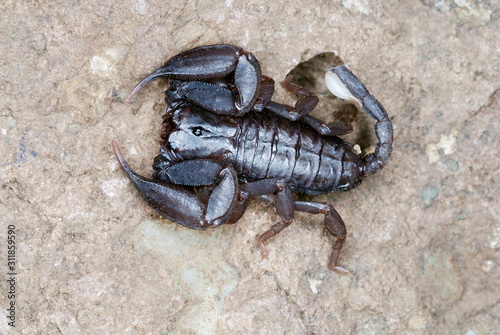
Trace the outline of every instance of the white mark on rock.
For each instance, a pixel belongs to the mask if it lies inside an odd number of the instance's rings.
[[[94,74],[105,77],[110,75],[114,70],[116,64],[121,60],[125,53],[127,47],[121,46],[117,46],[106,49],[103,53],[93,56],[90,61],[91,72]]]
[[[500,226],[498,225],[497,225],[490,236],[490,240],[488,244],[488,246],[492,249],[496,249],[500,248]]]
[[[136,5],[135,3],[135,8],[138,13],[142,15],[146,15],[148,12],[149,7],[149,3],[145,0],[137,0]]]
[[[487,273],[491,272],[491,271],[495,266],[495,262],[489,259],[484,261],[481,267],[483,271]]]
[[[6,116],[0,116],[0,124],[2,135],[7,135],[8,131],[9,130],[17,125],[17,121],[12,116],[8,115]]]
[[[448,1],[442,0],[437,2],[434,5],[437,9],[443,12],[449,11],[450,9],[449,3],[446,2]]]
[[[454,7],[458,17],[464,21],[475,23],[479,25],[483,25],[491,21],[492,11],[487,9],[481,8],[477,0],[452,0],[456,6]]]
[[[85,276],[76,280],[69,280],[69,286],[74,294],[76,296],[85,297],[92,301],[98,301],[101,295],[107,293],[107,288],[105,288],[103,283],[96,278],[91,276]]]
[[[433,4],[435,8],[442,12],[447,12],[453,10],[460,21],[479,26],[484,25],[491,21],[492,11],[481,6],[482,1],[472,0],[440,0]]]
[[[126,179],[122,178],[116,178],[102,182],[101,187],[100,187],[103,193],[110,198],[112,198],[116,196],[119,192],[119,191],[123,189],[127,186],[128,182]]]
[[[414,315],[410,317],[408,321],[408,328],[412,330],[416,330],[425,329],[427,324],[427,321],[425,317],[421,315]]]
[[[439,162],[441,154],[447,155],[451,155],[457,151],[457,130],[452,130],[450,134],[446,135],[442,134],[438,143],[432,143],[428,144],[426,148],[426,153],[430,164]]]
[[[319,292],[319,290],[323,282],[323,280],[321,280],[309,279],[309,283],[311,291],[315,294],[318,294]]]
[[[365,0],[342,0],[341,2],[342,6],[349,10],[350,11],[357,12],[362,14],[369,15],[371,12],[369,4],[369,1]]]

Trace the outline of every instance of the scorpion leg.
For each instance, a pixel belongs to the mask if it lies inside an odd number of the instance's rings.
[[[292,83],[293,77],[292,75],[288,75],[283,82],[281,82],[282,87],[294,93],[300,97],[295,104],[294,108],[294,112],[299,115],[298,119],[302,118],[311,112],[316,107],[319,102],[318,96],[314,93],[298,85]]]
[[[263,196],[266,198],[268,194],[275,194],[275,195],[270,202],[275,206],[277,214],[281,217],[281,221],[275,224],[268,230],[259,236],[258,241],[261,251],[262,257],[267,257],[268,253],[264,242],[268,239],[278,234],[292,223],[294,216],[294,202],[291,191],[285,181],[280,179],[265,179],[240,185],[240,188],[249,194],[249,196],[254,196],[258,197]]]
[[[302,120],[322,135],[327,136],[339,136],[348,134],[353,131],[352,123],[344,121],[342,119],[337,121],[326,124],[321,120],[312,116],[306,115]]]
[[[315,129],[321,134],[325,136],[340,136],[348,134],[352,132],[353,130],[352,122],[355,121],[357,111],[349,111],[344,112],[340,112],[337,114],[338,120],[326,124],[321,120],[314,117],[310,115],[306,115],[303,119],[304,122],[308,124]]]
[[[240,190],[237,200],[237,201],[230,215],[227,220],[226,224],[233,224],[237,222],[243,215],[248,207],[249,195],[247,192]]]
[[[339,136],[348,134],[352,132],[353,128],[352,123],[356,121],[357,109],[352,106],[346,106],[351,108],[347,110],[342,111],[336,113],[337,121],[332,122],[327,125],[330,130],[329,136]]]
[[[274,87],[275,81],[271,78],[266,76],[262,76],[262,82],[261,80],[260,90],[258,94],[257,99],[252,109],[252,110],[260,112],[263,111],[266,106],[271,100],[272,96],[274,93]]]
[[[338,213],[331,204],[326,203],[302,201],[295,201],[294,206],[295,210],[301,211],[313,214],[325,214],[325,228],[329,234],[336,238],[333,246],[329,264],[329,269],[345,274],[351,273],[350,271],[338,265],[338,259],[344,242],[345,242],[347,231],[344,222]]]
[[[288,75],[282,83],[281,82],[282,87],[294,93],[300,97],[294,107],[270,101],[266,107],[277,114],[292,121],[301,120],[316,130],[321,134],[325,136],[338,136],[350,133],[353,129],[351,123],[353,121],[348,119],[344,116],[338,121],[327,124],[320,120],[308,114],[316,107],[319,101],[318,96],[312,92],[302,87],[292,83],[293,76]]]
[[[115,141],[113,141],[113,149],[120,164],[149,206],[163,216],[184,226],[194,229],[205,229],[209,227],[216,227],[225,222],[231,215],[232,211],[236,204],[238,196],[238,184],[236,171],[231,167],[222,168],[216,177],[218,181],[210,195],[206,204],[195,193],[190,191],[183,185],[179,185],[162,180],[153,180],[142,177],[132,170],[122,155]],[[197,172],[199,170],[193,162],[191,165],[184,165],[184,169],[191,168],[196,168]],[[175,171],[165,175],[175,180]],[[187,179],[187,182],[195,184],[200,181]],[[213,163],[203,164],[213,170]],[[181,181],[177,180],[179,182],[185,182],[186,178]],[[205,183],[210,182],[205,179]]]
[[[378,100],[373,96],[369,92],[366,88],[353,73],[344,66],[339,66],[328,68],[325,75],[327,87],[332,93],[340,98],[353,101],[357,106],[361,108],[377,121],[375,125],[375,131],[378,141],[375,151],[363,157],[363,175],[367,176],[376,172],[384,166],[390,157],[392,152],[393,132],[392,124],[385,110]]]
[[[267,104],[266,108],[279,115],[292,121],[302,119],[316,107],[319,101],[319,99],[317,95],[304,88],[297,85],[291,83],[293,77],[289,74],[281,84],[283,88],[291,91],[300,97],[296,102],[294,107],[278,103],[272,101]]]
[[[313,214],[325,214],[325,228],[329,234],[336,238],[336,240],[333,246],[329,264],[329,269],[345,274],[349,274],[350,271],[338,265],[338,259],[344,242],[345,242],[347,231],[344,222],[338,213],[331,204],[318,202],[300,201],[294,201],[293,206],[294,210],[300,211]],[[275,199],[267,195],[263,195],[256,198],[275,205]]]
[[[318,131],[321,134],[325,136],[339,136],[347,134],[353,131],[352,123],[354,120],[355,113],[344,112],[339,115],[339,120],[326,124],[322,121],[312,116],[308,115],[318,104],[318,99],[317,95],[300,86],[292,83],[293,77],[289,74],[281,84],[284,88],[293,92],[301,97],[297,102],[294,109],[301,110],[302,120]]]

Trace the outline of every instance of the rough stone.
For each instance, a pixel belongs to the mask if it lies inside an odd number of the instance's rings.
[[[0,180],[0,244],[3,279],[7,276],[7,226],[16,226],[16,329],[8,325],[6,284],[0,287],[0,334],[484,334],[498,332],[500,272],[500,175],[500,38],[500,5],[494,1],[445,0],[399,1],[367,1],[363,0],[274,2],[260,0],[186,1],[131,0],[123,2],[5,1],[0,5],[1,19]],[[321,54],[346,64],[384,105],[394,123],[394,154],[385,169],[367,179],[354,191],[313,197],[333,204],[347,224],[348,237],[339,263],[355,272],[349,277],[326,270],[332,241],[323,232],[322,217],[297,213],[294,224],[268,242],[269,259],[262,259],[255,238],[278,220],[273,209],[254,200],[238,224],[206,232],[191,231],[160,218],[142,201],[119,167],[111,151],[111,140],[117,140],[131,165],[146,176],[157,152],[165,82],[152,83],[128,104],[123,104],[124,97],[141,78],[176,53],[201,44],[234,43],[256,54],[264,73],[279,82],[296,66]],[[358,112],[357,131],[346,138],[368,152],[375,143],[372,120]],[[335,103],[321,92],[321,103],[314,116],[331,120]],[[275,101],[291,104],[297,99],[277,85]],[[440,191],[426,202],[421,196],[427,185]]]

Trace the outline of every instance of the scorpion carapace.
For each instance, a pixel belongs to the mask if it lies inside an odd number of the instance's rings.
[[[293,107],[271,101],[274,90],[274,80],[262,75],[259,63],[252,54],[232,45],[208,45],[185,51],[167,61],[164,65],[142,80],[126,98],[126,103],[143,87],[155,79],[166,78],[170,80],[166,95],[167,108],[162,129],[160,154],[154,159],[152,179],[141,177],[130,168],[113,141],[113,149],[121,165],[148,204],[161,215],[191,229],[204,229],[238,221],[245,212],[250,196],[272,204],[281,220],[257,238],[263,256],[268,255],[264,242],[291,224],[296,210],[314,214],[323,214],[326,230],[336,238],[328,267],[342,273],[349,273],[337,263],[346,235],[345,224],[336,210],[328,203],[294,200],[292,193],[320,194],[332,191],[345,191],[357,186],[363,178],[381,169],[390,157],[392,149],[392,123],[383,107],[345,66],[337,66],[326,69],[326,83],[332,93],[342,99],[350,100],[376,120],[375,133],[379,141],[374,152],[363,156],[356,153],[353,146],[337,137],[353,130],[349,120],[327,124],[309,114],[318,104],[318,97],[313,93],[292,83],[289,75],[281,85],[300,97]]]

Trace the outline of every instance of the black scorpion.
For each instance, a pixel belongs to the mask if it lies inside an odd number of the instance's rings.
[[[245,212],[250,197],[256,197],[275,206],[280,221],[260,236],[258,240],[263,257],[267,255],[264,241],[274,236],[292,223],[295,210],[315,214],[323,214],[326,231],[336,238],[329,262],[330,269],[345,273],[349,272],[337,263],[346,235],[345,223],[331,204],[307,201],[295,201],[292,196],[295,191],[313,195],[348,190],[357,186],[363,178],[380,170],[390,157],[392,149],[392,123],[383,107],[345,66],[337,66],[326,69],[326,83],[331,92],[340,98],[350,100],[376,120],[375,131],[378,141],[375,151],[362,157],[356,153],[353,146],[337,137],[353,131],[349,120],[327,124],[307,114],[317,106],[318,98],[315,94],[291,82],[289,75],[281,85],[300,97],[293,107],[271,101],[274,90],[274,80],[261,74],[260,64],[252,54],[232,45],[208,45],[185,51],[167,61],[164,65],[142,80],[126,98],[126,103],[144,86],[158,78],[170,78],[166,96],[167,107],[162,129],[160,154],[155,158],[153,167],[155,171],[151,179],[145,178],[132,171],[113,140],[113,147],[116,157],[147,203],[161,215],[191,229],[204,229],[237,222]]]

